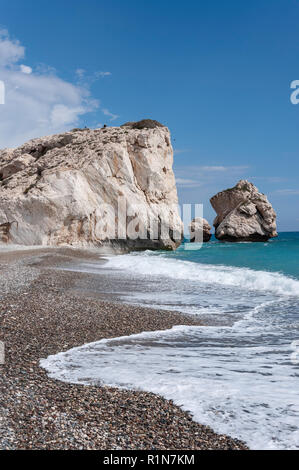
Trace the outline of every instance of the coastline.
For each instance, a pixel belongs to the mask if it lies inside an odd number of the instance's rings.
[[[93,260],[94,253],[83,250],[45,248],[38,250],[0,252],[1,340],[5,342],[6,363],[0,367],[1,418],[0,423],[0,449],[106,449],[110,450],[151,449],[247,449],[246,445],[235,439],[214,433],[210,428],[196,423],[189,414],[162,397],[146,392],[121,390],[109,387],[93,387],[69,384],[50,379],[39,365],[40,359],[70,348],[102,339],[123,336],[148,331],[167,329],[179,324],[192,325],[200,323],[197,318],[178,313],[128,305],[111,299],[111,294],[95,296],[92,287],[93,275],[55,269],[62,263],[73,262],[75,258]],[[79,280],[81,289],[76,289]]]

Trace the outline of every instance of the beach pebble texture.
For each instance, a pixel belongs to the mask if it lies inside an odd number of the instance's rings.
[[[169,401],[151,393],[121,390],[115,388],[74,385],[49,379],[45,371],[39,367],[40,358],[106,337],[113,337],[153,330],[169,328],[177,324],[198,324],[196,317],[187,317],[178,313],[149,309],[96,298],[73,292],[73,287],[79,281],[84,282],[88,291],[88,275],[52,269],[56,261],[61,255],[64,262],[68,256],[51,252],[38,258],[36,253],[15,253],[0,257],[1,286],[4,286],[0,305],[1,339],[5,344],[5,364],[0,366],[0,449],[200,449],[246,449],[244,444],[227,436],[215,434],[212,430],[193,421],[191,416]],[[3,281],[8,271],[10,276]]]

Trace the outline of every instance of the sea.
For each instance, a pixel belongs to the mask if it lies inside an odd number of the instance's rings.
[[[299,449],[299,232],[289,232],[263,243],[236,243],[220,242],[214,239],[197,249],[186,243],[174,252],[140,252],[117,256],[107,256],[105,264],[82,264],[77,270],[100,274],[104,271],[117,280],[118,295],[127,303],[181,312],[199,316],[204,326],[177,326],[165,331],[146,332],[126,337],[100,340],[44,359],[40,362],[51,377],[71,383],[106,385],[129,389],[150,391],[172,400],[183,409],[189,411],[195,420],[210,427],[216,432],[226,434],[246,442],[251,449]],[[128,278],[133,288],[126,288]]]

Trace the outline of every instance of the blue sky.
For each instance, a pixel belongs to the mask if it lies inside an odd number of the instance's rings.
[[[92,127],[105,123],[115,125],[148,117],[158,120],[170,128],[175,152],[175,166],[180,202],[204,202],[204,214],[211,223],[215,215],[208,202],[210,196],[244,178],[249,179],[267,194],[278,214],[278,230],[299,230],[299,107],[290,103],[290,82],[299,78],[299,0],[208,1],[144,0],[137,1],[67,0],[59,1],[11,0],[1,4],[0,35],[0,79],[6,83],[6,105],[0,107],[0,147],[17,145],[31,137],[65,130],[78,125]]]

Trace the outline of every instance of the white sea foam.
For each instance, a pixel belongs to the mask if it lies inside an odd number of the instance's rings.
[[[32,245],[30,246],[10,244],[1,244],[0,242],[0,252],[5,252],[24,251],[28,251],[44,249],[45,247],[46,246],[40,245]],[[53,247],[47,247],[47,249],[51,249]]]
[[[299,336],[298,309],[299,281],[278,273],[225,266],[201,264],[148,253],[110,257],[105,265],[81,265],[78,270],[96,272],[108,268],[112,277],[124,273],[127,280],[132,277],[139,290],[127,291],[126,299],[155,304],[182,310],[187,306],[190,312],[216,315],[221,319],[229,315],[238,315],[233,326],[176,327],[166,331],[148,332],[121,338],[101,340],[42,360],[41,364],[53,378],[68,382],[83,384],[104,384],[124,388],[145,390],[160,394],[190,412],[198,422],[211,426],[216,432],[223,433],[245,440],[252,449],[299,449],[299,396],[299,364],[292,360],[296,351]]]
[[[109,258],[106,267],[114,269],[124,270],[135,275],[160,276],[178,280],[190,280],[203,284],[218,284],[222,286],[228,286],[242,288],[246,290],[269,292],[280,295],[292,295],[299,296],[299,281],[276,272],[260,271],[250,269],[219,265],[202,264],[188,261],[166,258],[162,256],[153,255],[149,254],[133,254],[117,256]]]
[[[209,425],[217,432],[224,433],[245,440],[251,448],[262,449],[299,448],[298,417],[299,419],[298,377],[294,366],[293,374],[284,366],[292,347],[282,345],[272,346],[268,344],[257,346],[243,343],[247,337],[240,338],[239,333],[228,327],[186,327],[180,326],[167,331],[149,332],[111,340],[107,339],[52,356],[41,361],[41,366],[46,369],[51,377],[64,381],[80,384],[105,384],[122,388],[144,390],[159,394],[173,401],[184,409],[190,411],[198,422]]]

